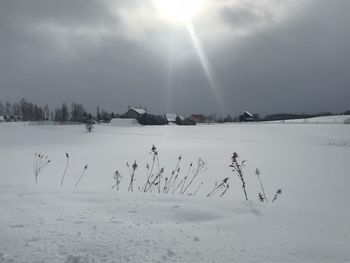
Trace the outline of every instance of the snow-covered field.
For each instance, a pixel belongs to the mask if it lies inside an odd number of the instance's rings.
[[[36,126],[23,123],[0,123],[0,262],[272,262],[350,262],[350,125],[338,124],[278,124],[253,123],[245,124],[199,125],[191,127],[170,126],[122,127],[118,125],[96,125],[92,133],[87,133],[82,125],[61,126],[49,125]],[[195,197],[151,193],[127,192],[129,176],[126,161],[131,164],[136,160],[139,167],[136,171],[136,188],[145,182],[146,163],[151,161],[150,150],[153,144],[158,148],[160,161],[168,175],[175,168],[178,156],[182,155],[181,171],[186,172],[190,162],[196,162],[199,157],[207,162],[207,170],[194,182],[193,189],[202,181],[202,186]],[[241,159],[247,160],[244,172],[249,200],[245,202],[239,178],[228,168],[233,151],[239,152]],[[259,182],[254,172],[256,168],[260,168],[262,181],[270,201],[278,187],[283,189],[282,195],[273,203],[258,203]],[[52,162],[40,173],[36,184],[33,173],[33,157],[36,152],[48,155]],[[225,177],[230,177],[230,188],[224,197],[206,198],[206,194]],[[114,172],[117,168],[122,174],[121,191],[111,190]],[[66,151],[71,156],[63,187],[59,185],[66,164]],[[73,187],[87,163],[88,167],[77,189]]]
[[[347,123],[345,124],[350,124],[350,116],[348,115],[334,115],[332,116],[323,116],[310,118],[302,119],[294,119],[282,121],[273,121],[271,122],[284,123],[300,123],[323,124],[342,124]]]

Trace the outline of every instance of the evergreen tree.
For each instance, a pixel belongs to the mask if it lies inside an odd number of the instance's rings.
[[[55,110],[54,117],[54,121],[58,122],[59,120],[61,123],[62,119],[62,112],[60,108],[56,108]]]
[[[10,102],[6,102],[5,105],[5,114],[9,116],[10,114],[11,116],[11,103]]]
[[[21,118],[21,111],[19,103],[14,103],[12,106],[12,114],[17,118]]]
[[[96,119],[98,122],[101,121],[102,117],[101,115],[99,106],[97,106],[96,113]]]
[[[86,113],[84,108],[82,104],[78,104],[74,102],[73,102],[71,106],[71,120],[75,122],[84,122],[86,119]]]
[[[5,108],[4,104],[0,101],[0,115],[4,115],[5,112]]]
[[[69,110],[66,104],[67,103],[63,103],[61,107],[61,122],[66,123],[64,122],[68,121],[69,117]]]

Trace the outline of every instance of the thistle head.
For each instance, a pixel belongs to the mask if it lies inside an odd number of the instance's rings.
[[[238,157],[238,153],[236,152],[234,152],[231,158],[234,163],[236,161]]]
[[[115,181],[116,180],[117,182],[118,178],[121,178],[121,175],[119,171],[117,170],[116,170],[113,177]]]
[[[155,155],[157,155],[158,154],[157,149],[154,145],[153,145],[151,149],[151,152]]]
[[[132,169],[135,171],[138,167],[137,163],[136,162],[135,160],[132,166]]]
[[[260,202],[264,202],[264,198],[265,199],[261,193],[259,191],[258,198]]]
[[[203,159],[199,158],[198,161],[198,166],[200,167],[204,167],[205,165],[205,161]]]
[[[261,173],[259,169],[257,168],[256,167],[255,173],[258,177]]]

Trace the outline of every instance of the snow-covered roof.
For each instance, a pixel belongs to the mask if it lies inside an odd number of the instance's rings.
[[[244,114],[249,115],[250,117],[254,117],[253,116],[250,112],[246,111],[244,111]]]
[[[131,108],[131,110],[133,110],[137,112],[138,114],[142,115],[146,113],[147,112],[143,109],[135,108]]]
[[[0,116],[0,121],[4,121],[5,120],[3,116]]]
[[[177,114],[172,113],[169,113],[165,114],[166,118],[169,122],[175,122],[176,120]]]

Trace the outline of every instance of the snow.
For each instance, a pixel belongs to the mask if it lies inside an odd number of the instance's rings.
[[[249,115],[247,116],[253,117],[253,114],[249,113],[251,112],[245,111],[244,110],[244,114]]]
[[[137,108],[130,108],[135,111],[139,114],[142,115],[146,113],[147,112],[143,109]]]
[[[331,116],[323,116],[310,118],[304,119],[294,119],[282,121],[271,121],[274,122],[278,122],[297,123],[310,123],[315,124],[319,123],[323,124],[328,123],[330,124],[335,123],[340,124],[344,124],[346,121],[350,123],[350,115],[335,115]]]
[[[140,126],[140,125],[136,119],[130,118],[115,118],[110,120],[109,126],[120,127],[125,127]]]
[[[327,124],[259,123],[186,126],[159,126],[119,127],[115,125],[96,125],[92,133],[86,133],[84,125],[48,125],[34,126],[23,123],[0,123],[0,181],[0,262],[200,262],[350,262],[350,212],[349,207],[350,125],[331,123]],[[203,182],[203,186],[195,197],[167,194],[127,192],[129,174],[125,163],[136,160],[139,166],[136,175],[135,188],[143,185],[146,171],[145,167],[151,160],[150,150],[153,144],[157,147],[161,164],[169,174],[176,165],[178,156],[182,154],[181,167],[185,172],[190,162],[195,162],[201,156],[207,163],[207,168],[195,183]],[[239,152],[241,160],[247,160],[244,171],[249,201],[244,200],[239,178],[228,167],[233,151]],[[276,189],[283,188],[282,194],[275,203],[259,203],[256,198],[261,187],[254,173],[255,168],[259,168],[266,193],[271,201]],[[47,154],[52,162],[39,174],[37,185],[32,171],[34,153]],[[230,188],[224,197],[206,198],[206,194],[225,177],[230,177]],[[122,173],[121,191],[111,190],[115,169]],[[60,182],[66,163],[66,151],[70,156],[68,168],[62,188]],[[73,187],[87,163],[88,167],[78,187]]]
[[[177,114],[172,113],[168,113],[165,115],[167,120],[169,121],[167,122],[175,122],[177,117]]]

